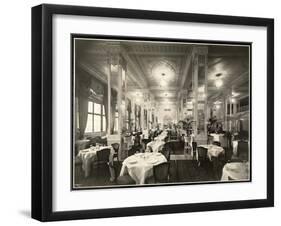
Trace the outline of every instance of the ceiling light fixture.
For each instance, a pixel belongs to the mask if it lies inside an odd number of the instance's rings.
[[[236,99],[235,98],[231,98],[231,103],[235,103],[236,101]]]
[[[160,86],[163,86],[161,87],[166,86],[167,86],[167,82],[163,80],[164,81],[160,81]]]
[[[219,79],[215,81],[215,86],[218,88],[220,88],[223,84],[222,80],[220,79]]]
[[[219,88],[223,85],[223,82],[221,78],[220,78],[222,74],[223,73],[219,73],[217,74],[216,75],[217,79],[215,81],[215,85],[218,89]]]

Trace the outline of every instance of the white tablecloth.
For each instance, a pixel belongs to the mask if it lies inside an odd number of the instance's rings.
[[[210,159],[211,161],[212,157],[217,157],[222,153],[224,153],[224,149],[222,147],[215,145],[201,145],[198,147],[203,147],[207,149],[207,154],[209,159]]]
[[[149,137],[149,131],[147,130],[143,130],[143,139],[148,139]]]
[[[168,132],[167,131],[163,131],[161,134],[154,138],[154,140],[164,141],[168,134]]]
[[[235,140],[233,142],[232,140],[233,154],[235,156],[237,156],[238,142],[239,141]]]
[[[155,140],[157,141],[152,141],[148,143],[147,142],[147,147],[151,147],[151,148],[153,152],[157,152],[161,151],[162,147],[164,146],[165,142],[161,140]]]
[[[167,161],[165,157],[160,153],[140,153],[133,155],[124,160],[120,173],[120,176],[125,176],[123,175],[129,174],[136,183],[137,184],[145,184],[146,177],[147,178],[153,176],[153,166]]]
[[[247,162],[231,162],[233,163],[228,163],[224,166],[221,179],[222,181],[226,181],[229,180],[229,177],[233,179],[234,180],[248,180],[249,178],[249,163]]]
[[[213,141],[221,142],[220,141],[220,137],[223,136],[224,136],[224,134],[220,134],[212,133],[209,135],[213,137]]]
[[[109,161],[113,161],[114,149],[111,147],[113,146],[104,146],[100,147],[92,147],[88,149],[80,150],[75,159],[82,162],[82,168],[85,174],[85,178],[89,176],[91,171],[91,167],[92,163],[96,160],[97,156],[97,151],[100,151],[104,149],[110,148],[110,154]]]

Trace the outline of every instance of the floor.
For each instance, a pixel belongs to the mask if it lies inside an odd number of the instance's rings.
[[[223,162],[220,163],[216,171],[215,172],[211,162],[208,162],[204,165],[198,166],[198,162],[191,157],[193,156],[186,154],[179,154],[171,155],[170,165],[169,182],[174,183],[181,182],[179,183],[186,182],[197,182],[216,181],[220,181],[222,169],[225,163]],[[82,171],[77,166],[75,173],[75,181],[76,187],[101,186],[113,186],[117,183],[109,181],[110,175],[107,165],[103,165],[99,170],[93,170],[92,174],[87,178],[85,178]],[[114,164],[116,170],[117,175],[119,175],[122,164],[123,163],[115,161]]]

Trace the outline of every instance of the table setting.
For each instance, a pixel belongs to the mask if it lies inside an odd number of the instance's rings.
[[[221,181],[238,180],[248,180],[249,178],[250,167],[249,162],[232,162],[225,164],[225,166],[223,167],[222,178],[221,176]]]
[[[145,184],[145,180],[150,177],[153,176],[153,166],[154,166],[167,161],[165,157],[160,153],[149,153],[145,152],[147,153],[137,153],[131,156],[124,160],[120,173],[120,176],[125,176],[123,175],[129,174],[136,183],[137,184]]]
[[[217,157],[221,154],[224,154],[225,152],[223,148],[219,146],[215,145],[211,145],[213,144],[209,145],[199,145],[199,147],[203,147],[207,149],[207,155],[210,161],[212,160],[212,157]]]
[[[76,161],[81,161],[82,163],[82,168],[86,177],[88,177],[90,174],[91,170],[91,166],[94,161],[96,161],[97,157],[97,152],[108,148],[112,151],[110,151],[109,161],[113,161],[114,150],[113,150],[112,146],[104,146],[96,145],[98,146],[94,146],[87,149],[84,149],[79,151],[76,157]]]

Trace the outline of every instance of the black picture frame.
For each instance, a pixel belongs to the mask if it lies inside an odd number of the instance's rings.
[[[42,221],[71,220],[75,219],[98,218],[143,215],[203,211],[266,207],[274,206],[274,19],[260,18],[195,14],[171,12],[151,11],[124,9],[58,5],[43,4],[32,8],[32,218]],[[54,212],[52,209],[53,200],[52,187],[52,146],[53,142],[52,138],[53,120],[52,113],[53,109],[52,92],[53,87],[52,70],[52,17],[56,14],[107,17],[118,18],[156,20],[186,22],[207,23],[229,25],[242,25],[264,27],[267,29],[267,151],[267,198],[252,200],[199,203],[173,204],[167,205],[101,209],[85,210],[78,210]]]

